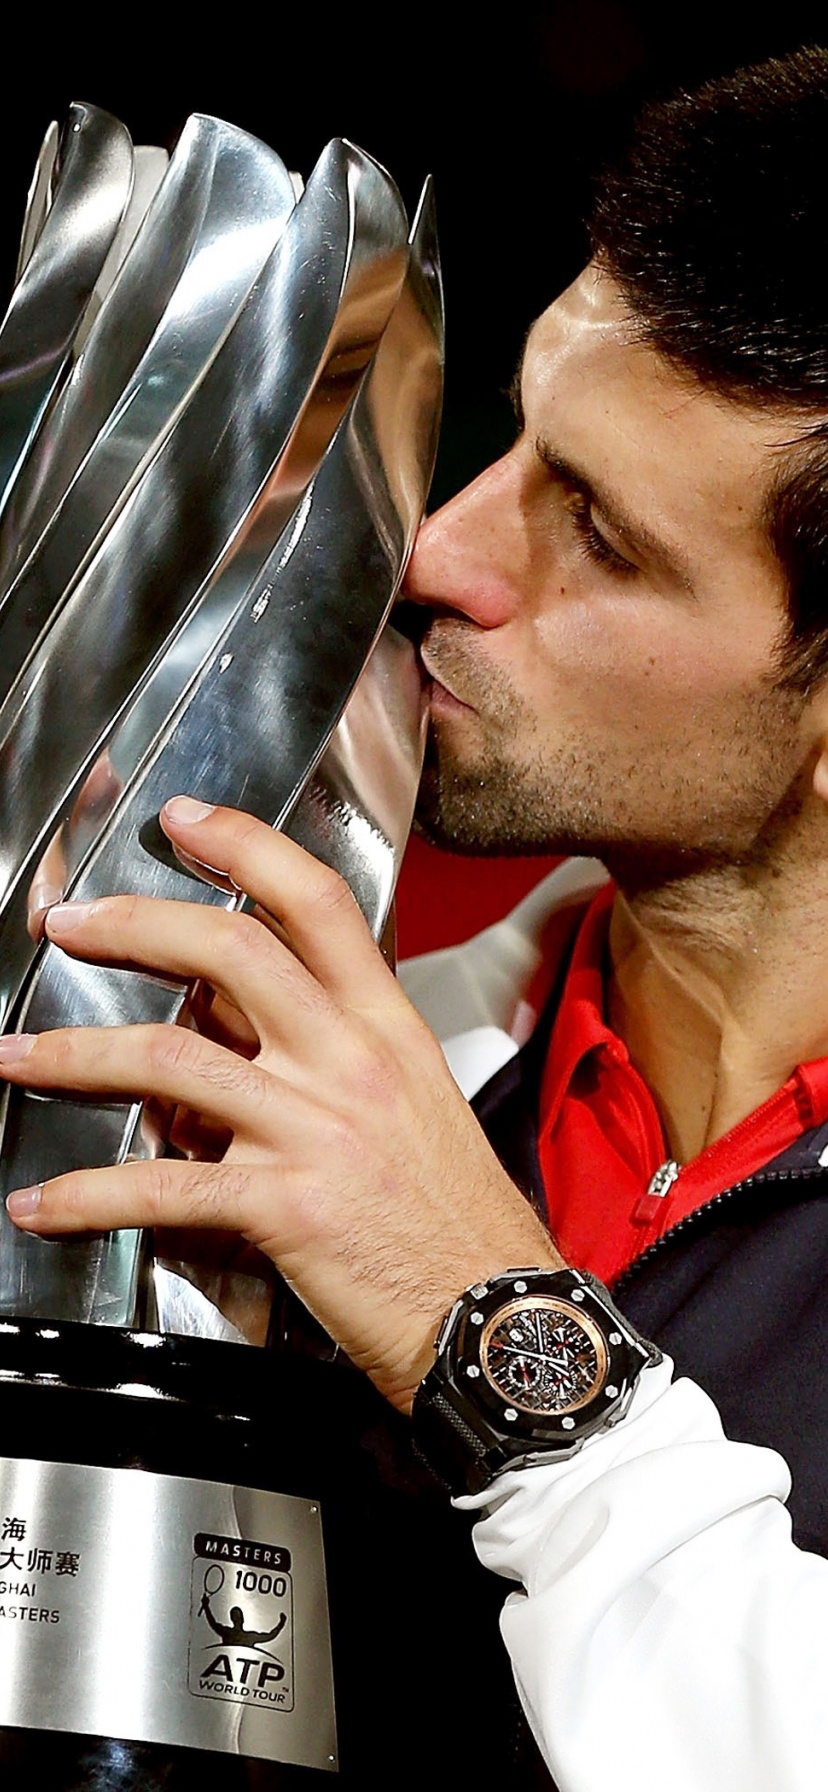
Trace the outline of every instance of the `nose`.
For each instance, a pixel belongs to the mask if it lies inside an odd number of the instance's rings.
[[[460,613],[484,628],[497,627],[510,618],[516,607],[520,565],[521,509],[517,466],[512,452],[494,464],[423,524],[418,536],[406,576],[404,595],[414,602],[436,610]]]

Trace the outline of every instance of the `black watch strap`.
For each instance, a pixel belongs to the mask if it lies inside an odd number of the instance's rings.
[[[428,1389],[425,1381],[415,1395],[412,1413],[415,1447],[433,1473],[453,1496],[481,1491],[510,1460],[498,1446],[497,1440],[480,1437],[448,1398],[439,1384]]]

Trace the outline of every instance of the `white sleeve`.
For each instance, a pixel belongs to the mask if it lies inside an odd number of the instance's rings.
[[[561,1792],[803,1792],[828,1783],[828,1561],[795,1548],[785,1507],[791,1481],[784,1461],[771,1450],[727,1441],[714,1403],[691,1381],[670,1382],[672,1365],[666,1361],[644,1372],[627,1415],[617,1429],[589,1442],[571,1461],[505,1472],[483,1494],[456,1501],[464,1510],[482,1512],[473,1534],[482,1564],[522,1586],[505,1600],[502,1629],[528,1719]]]

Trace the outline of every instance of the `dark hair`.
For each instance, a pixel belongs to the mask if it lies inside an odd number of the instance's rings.
[[[801,426],[792,430],[792,447],[767,502],[767,535],[787,577],[791,626],[781,669],[788,680],[804,689],[828,670],[828,286],[820,269],[828,238],[828,50],[814,46],[707,83],[697,90],[649,106],[641,116],[623,161],[604,175],[593,209],[591,232],[594,257],[618,285],[648,340],[668,360],[731,401],[801,413]]]

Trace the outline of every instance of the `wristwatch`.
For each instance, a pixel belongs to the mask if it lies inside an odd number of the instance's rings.
[[[447,1313],[434,1344],[438,1357],[415,1394],[412,1414],[415,1445],[432,1470],[454,1494],[479,1492],[503,1469],[573,1456],[587,1440],[621,1420],[644,1368],[661,1360],[659,1349],[641,1337],[616,1309],[606,1288],[593,1275],[575,1270],[515,1269],[469,1288]]]

